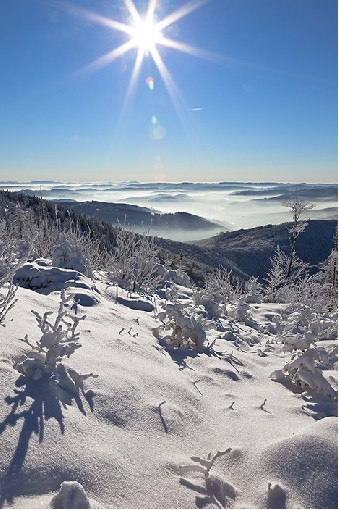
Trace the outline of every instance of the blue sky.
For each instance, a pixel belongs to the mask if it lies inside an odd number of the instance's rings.
[[[210,0],[163,29],[162,35],[173,41],[204,50],[203,58],[159,44],[154,45],[176,86],[171,96],[151,55],[144,56],[134,93],[125,101],[137,53],[136,47],[98,70],[89,64],[131,39],[131,35],[94,21],[91,12],[130,26],[131,17],[123,0],[74,0],[70,2],[51,0],[1,0],[0,35],[0,58],[2,65],[0,87],[0,180],[53,179],[83,181],[99,180],[186,181],[260,180],[304,182],[337,182],[337,0]],[[158,21],[188,3],[180,0],[158,0],[155,15]],[[148,2],[135,0],[138,12],[145,13]]]

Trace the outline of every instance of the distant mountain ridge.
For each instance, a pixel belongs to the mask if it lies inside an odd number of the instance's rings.
[[[158,239],[157,243],[167,249],[181,253],[185,256],[212,267],[220,266],[232,270],[241,277],[255,276],[262,280],[266,275],[271,265],[271,260],[278,244],[287,254],[289,250],[288,228],[292,225],[289,222],[278,225],[269,225],[221,233],[211,238],[191,243],[175,243],[171,241]],[[312,266],[316,266],[328,257],[331,251],[338,221],[332,220],[310,220],[308,225],[298,238],[296,249],[298,257]]]
[[[113,225],[127,225],[134,230],[140,233],[151,231],[149,232],[154,235],[175,237],[175,232],[186,231],[194,240],[194,236],[203,237],[216,234],[226,230],[226,227],[220,223],[216,223],[199,216],[185,212],[165,213],[161,213],[147,207],[143,207],[122,203],[117,203],[94,201],[81,202],[70,200],[57,200],[55,203],[64,207],[70,208],[76,212],[109,222]]]
[[[209,270],[221,266],[228,270],[232,268],[233,274],[246,279],[253,275],[263,279],[271,267],[271,259],[278,245],[284,250],[289,251],[288,230],[290,222],[277,225],[270,225],[221,233],[213,237],[193,243],[180,242],[154,236],[155,243],[159,248],[160,257],[168,256],[176,266],[180,264],[195,281],[203,284],[204,278]],[[53,202],[14,192],[0,191],[0,217],[2,208],[6,209],[11,203],[32,210],[36,216],[43,211],[44,217],[50,222],[62,222],[66,219],[79,224],[82,231],[86,232],[89,227],[99,242],[106,246],[110,250],[116,246],[116,238],[117,228],[109,222],[83,214],[61,203],[56,207]],[[327,258],[333,247],[334,237],[338,221],[332,220],[310,220],[306,230],[300,234],[297,243],[296,249],[298,257],[315,267]]]

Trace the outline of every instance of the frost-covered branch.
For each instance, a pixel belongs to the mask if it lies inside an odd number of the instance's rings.
[[[72,298],[71,296],[65,297],[65,291],[61,292],[60,302],[56,316],[54,320],[50,320],[52,312],[46,312],[41,316],[37,311],[31,311],[35,316],[38,326],[42,334],[40,338],[35,345],[29,342],[27,334],[22,340],[31,347],[32,350],[19,357],[16,361],[14,367],[21,374],[34,380],[39,380],[43,378],[53,379],[57,385],[70,392],[74,388],[82,388],[84,380],[90,377],[97,377],[92,374],[82,375],[77,373],[75,370],[65,367],[63,363],[63,358],[69,358],[75,351],[81,347],[79,340],[80,335],[76,330],[80,322],[86,318],[86,316],[80,317],[70,314],[66,307]]]

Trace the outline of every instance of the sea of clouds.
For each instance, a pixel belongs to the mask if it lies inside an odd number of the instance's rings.
[[[159,212],[177,212],[182,211],[201,216],[221,223],[228,228],[232,229],[249,228],[269,224],[277,224],[291,220],[291,215],[288,208],[281,203],[290,199],[296,193],[306,201],[313,204],[313,209],[307,212],[307,217],[314,219],[337,219],[338,188],[337,184],[282,183],[272,182],[244,182],[194,183],[190,182],[172,183],[142,183],[134,181],[124,182],[85,182],[33,181],[23,182],[7,181],[0,183],[0,189],[4,189],[32,194],[43,198],[55,200],[65,199],[79,201],[98,201],[131,204],[151,208]]]

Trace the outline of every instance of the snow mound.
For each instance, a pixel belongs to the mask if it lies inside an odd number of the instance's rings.
[[[260,462],[269,476],[280,479],[287,486],[292,487],[304,508],[338,508],[337,488],[338,472],[337,467],[338,463],[336,446],[337,434],[337,419],[329,417],[316,422],[306,430],[288,439],[281,440],[264,450]]]
[[[117,303],[118,303],[123,305],[133,310],[138,310],[148,312],[152,312],[154,309],[154,305],[149,301],[139,298],[131,298],[119,296],[118,295],[116,299]]]
[[[82,485],[78,482],[74,481],[66,481],[61,483],[60,489],[58,493],[54,496],[51,502],[51,507],[54,509],[86,509],[91,508],[91,506],[84,489]]]
[[[65,288],[65,284],[71,282],[73,286],[76,286],[76,282],[80,279],[81,274],[77,271],[68,269],[64,269],[48,266],[46,261],[42,259],[27,263],[17,270],[13,278],[13,282],[24,288],[35,290],[48,289],[48,291],[61,290]]]

